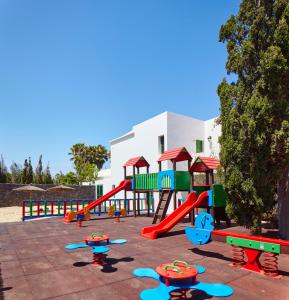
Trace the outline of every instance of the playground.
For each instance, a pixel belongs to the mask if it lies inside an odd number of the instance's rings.
[[[113,299],[165,300],[170,299],[214,299],[220,297],[228,297],[235,299],[264,299],[289,299],[289,241],[277,239],[277,232],[264,229],[265,236],[251,236],[248,231],[231,223],[225,211],[226,195],[221,184],[215,182],[216,170],[220,164],[218,159],[206,157],[197,157],[194,161],[184,146],[164,152],[158,160],[158,172],[149,173],[150,165],[143,156],[133,157],[123,164],[123,180],[109,192],[94,199],[84,201],[64,200],[31,200],[23,202],[22,213],[22,223],[0,223],[1,295],[5,299],[105,299],[109,297]],[[172,169],[162,170],[162,161],[171,161]],[[186,165],[186,170],[177,170],[179,161]],[[119,192],[124,192],[124,199],[114,198]],[[198,181],[195,173],[202,174],[203,183]],[[155,202],[151,194],[157,194],[159,199]],[[179,194],[185,195],[184,199],[178,199]]]
[[[131,273],[134,269],[143,267],[154,268],[163,263],[177,259],[201,265],[207,269],[205,273],[198,275],[199,280],[212,283],[219,282],[227,284],[234,289],[234,294],[227,299],[271,299],[289,299],[289,256],[281,254],[279,260],[280,271],[284,277],[280,279],[273,279],[244,270],[237,269],[230,267],[231,248],[224,243],[214,241],[208,244],[200,246],[195,246],[185,237],[184,230],[187,223],[180,223],[172,230],[172,234],[155,240],[145,239],[139,235],[142,228],[151,224],[153,218],[141,217],[135,218],[129,217],[124,219],[119,223],[115,223],[112,219],[87,221],[80,229],[74,223],[69,225],[63,224],[61,218],[46,219],[29,222],[0,224],[0,233],[1,287],[0,298],[11,299],[111,299],[139,299],[139,295],[142,290],[158,286],[153,279],[136,277]],[[87,249],[79,249],[72,251],[64,249],[65,245],[82,241],[84,236],[96,231],[108,232],[111,239],[125,238],[129,242],[124,245],[111,246],[111,251],[108,255],[108,266],[102,270],[89,264],[92,256]],[[200,291],[194,291],[192,299],[215,299]],[[237,231],[239,227],[231,228]],[[188,296],[193,294],[188,291]]]

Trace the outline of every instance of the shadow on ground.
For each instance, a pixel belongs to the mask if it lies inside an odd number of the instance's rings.
[[[213,297],[209,295],[202,291],[196,290],[188,290],[186,294],[186,298],[184,298],[184,294],[177,290],[174,291],[170,293],[171,298],[169,299],[178,300],[184,299],[191,300],[201,300],[210,299]]]
[[[223,255],[223,254],[218,253],[210,251],[204,250],[202,250],[198,248],[193,248],[188,250],[192,251],[195,254],[208,257],[215,258],[231,262],[231,258],[228,257]]]
[[[112,273],[117,271],[119,269],[115,267],[113,266],[117,264],[120,262],[130,262],[134,261],[134,258],[128,257],[121,258],[119,259],[109,257],[111,258],[109,258],[105,255],[104,261],[105,263],[101,270],[101,272],[108,273]],[[90,264],[90,262],[77,262],[73,264],[73,266],[78,267],[82,267],[86,266]]]
[[[178,230],[176,231],[168,232],[159,236],[159,238],[163,238],[173,236],[184,234],[185,234],[185,231],[183,230]]]
[[[1,262],[0,265],[0,299],[4,299],[4,292],[12,289],[12,287],[4,287],[4,285],[2,277],[1,266]]]

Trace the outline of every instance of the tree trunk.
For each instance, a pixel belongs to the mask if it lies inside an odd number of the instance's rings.
[[[256,215],[255,218],[253,226],[251,228],[251,234],[254,235],[261,235],[262,233],[262,215],[260,214],[258,215]]]
[[[289,164],[286,169],[285,167],[283,175],[284,174],[281,178],[278,184],[277,190],[278,204],[279,226],[279,230],[281,237],[285,239],[289,239]]]

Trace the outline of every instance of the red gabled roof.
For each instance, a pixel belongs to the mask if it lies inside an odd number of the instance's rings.
[[[181,161],[192,160],[192,158],[191,156],[185,147],[179,147],[181,148],[176,148],[166,151],[162,154],[158,160],[158,162],[169,160],[178,162]]]
[[[150,166],[148,162],[147,162],[143,156],[137,156],[139,157],[135,157],[128,160],[124,165],[124,167],[130,166],[141,167]]]
[[[209,171],[207,170],[212,170],[217,169],[220,163],[220,160],[216,158],[206,157],[197,157],[195,161],[192,165],[190,169],[190,172],[200,172],[198,173]]]

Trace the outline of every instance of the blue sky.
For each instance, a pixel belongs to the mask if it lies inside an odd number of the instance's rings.
[[[48,160],[53,173],[72,169],[68,154],[70,146],[78,142],[108,145],[108,141],[130,130],[133,125],[164,111],[170,111],[188,115],[205,120],[219,114],[219,101],[216,91],[217,85],[226,75],[225,64],[227,56],[225,46],[217,41],[220,26],[233,14],[238,11],[239,0],[108,0],[75,1],[71,0],[27,1],[17,0],[0,0],[0,126],[1,130],[0,149],[8,166],[14,161],[22,164],[26,157],[31,156],[35,166],[38,156],[43,153],[45,164]]]

